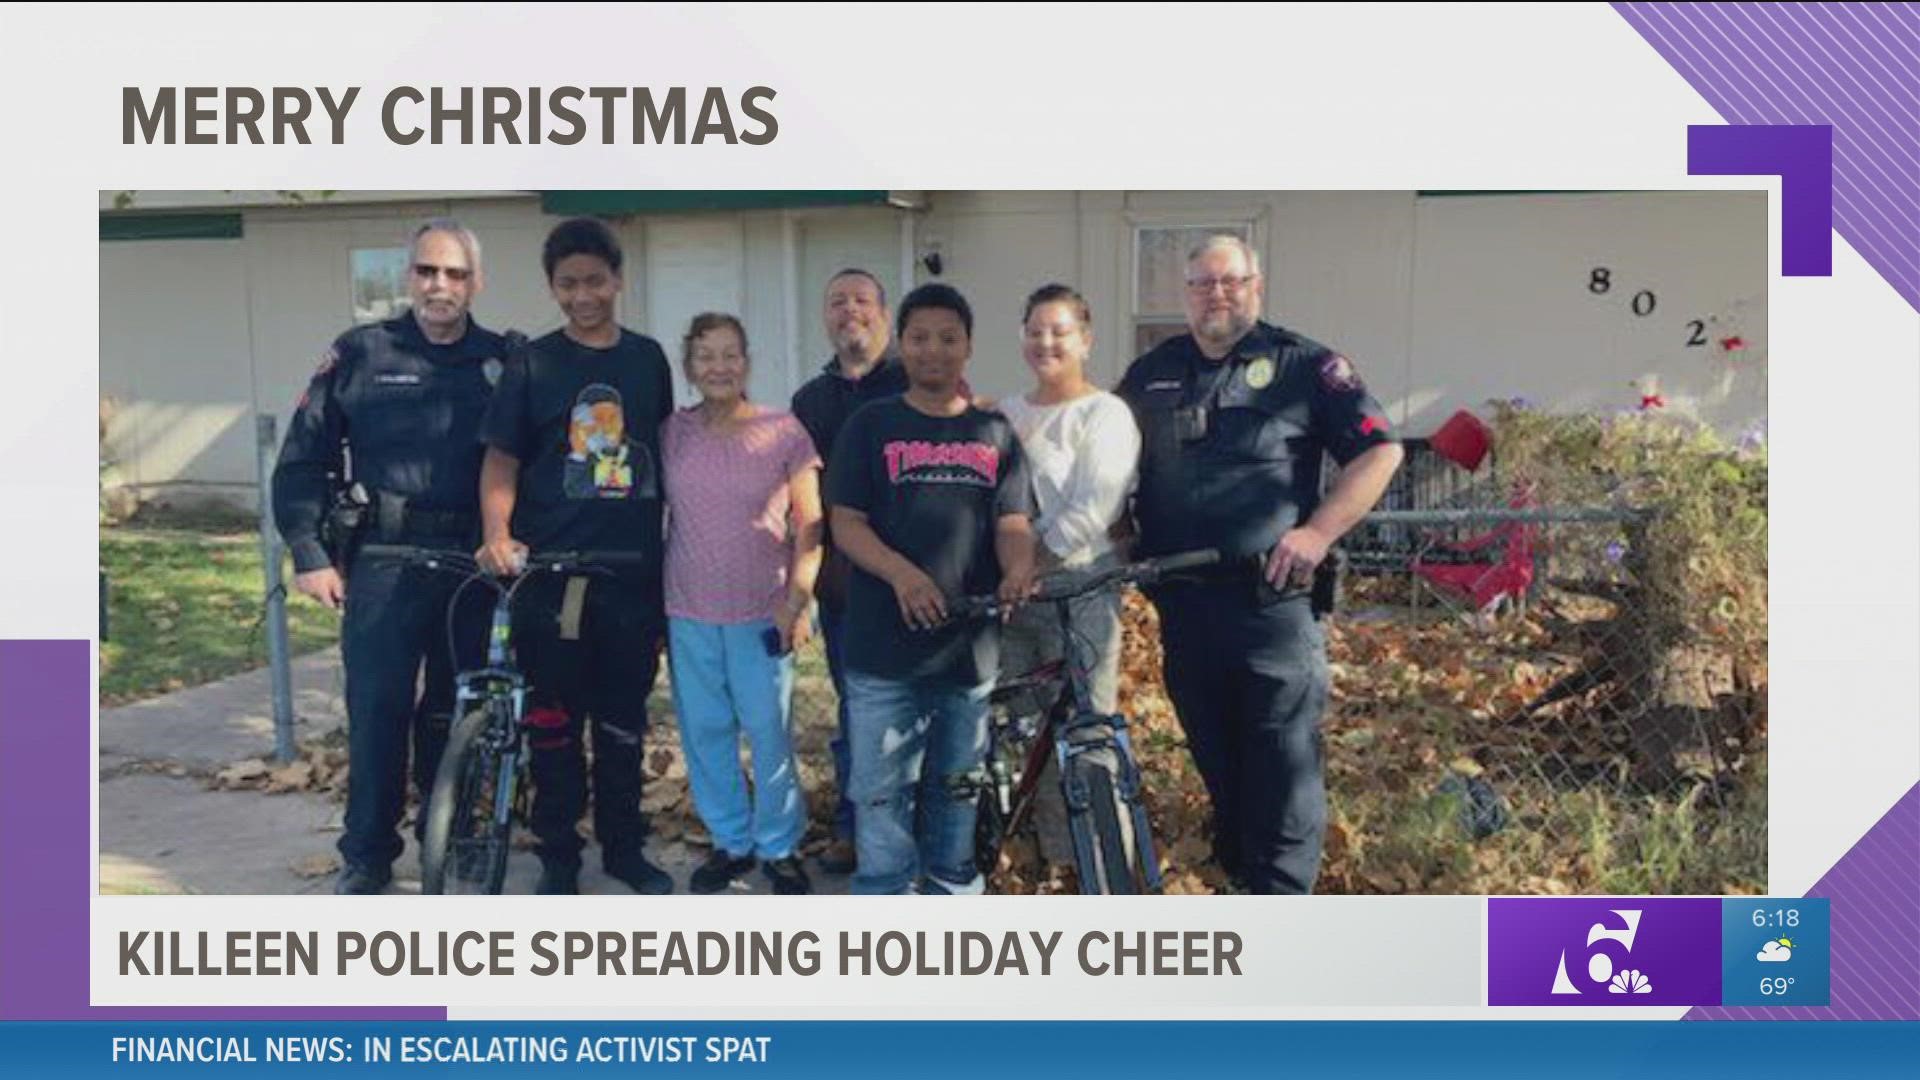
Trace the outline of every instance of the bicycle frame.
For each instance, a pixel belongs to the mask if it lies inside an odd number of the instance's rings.
[[[456,717],[467,718],[484,709],[484,722],[471,737],[497,760],[489,809],[474,806],[475,818],[487,822],[486,844],[508,845],[514,820],[531,790],[526,774],[530,765],[529,734],[523,722],[529,686],[513,659],[512,604],[520,586],[537,573],[593,573],[610,571],[616,565],[639,561],[626,553],[568,553],[529,557],[527,566],[508,584],[482,573],[471,557],[459,552],[437,551],[406,546],[373,544],[362,548],[361,557],[394,557],[433,572],[461,573],[465,578],[449,605],[448,648],[457,657],[452,612],[466,586],[483,581],[495,594],[484,667],[458,671],[455,677]],[[429,800],[428,839],[432,845],[436,828],[441,830],[441,858],[451,859],[455,841],[445,833],[450,818],[433,812],[434,802],[459,788],[449,760],[443,760],[435,779],[435,795]],[[501,862],[495,864],[491,889],[497,891]],[[428,871],[428,881],[435,880],[435,871]]]
[[[526,785],[519,783],[518,770],[527,757],[524,751],[525,730],[519,719],[525,715],[526,680],[513,664],[511,649],[511,612],[512,588],[497,588],[488,641],[488,654],[485,667],[457,673],[455,716],[465,716],[473,708],[485,708],[490,719],[487,737],[492,748],[500,755],[501,769],[494,790],[493,820],[497,825],[511,822],[515,801]]]
[[[1072,624],[1072,601],[1080,596],[1118,587],[1128,581],[1151,581],[1171,567],[1207,565],[1218,557],[1206,551],[1115,570],[1063,595],[1040,600],[1055,609],[1062,646],[1062,660],[1036,668],[1000,686],[995,704],[1004,704],[1018,691],[1065,675],[1063,688],[1034,720],[1034,714],[999,712],[989,718],[988,778],[1001,820],[991,848],[997,852],[1007,837],[1022,828],[1033,809],[1047,753],[1053,754],[1069,816],[1069,826],[1077,867],[1093,866],[1093,839],[1086,824],[1092,796],[1071,765],[1076,756],[1092,752],[1110,752],[1117,767],[1113,772],[1121,800],[1127,808],[1145,890],[1156,891],[1162,882],[1142,790],[1141,779],[1124,715],[1098,712],[1091,699],[1090,672],[1093,661],[1084,658]],[[1010,774],[1000,746],[1027,744],[1017,783]],[[995,603],[983,598],[972,606],[976,613],[998,611]],[[1097,882],[1081,880],[1082,892],[1098,892]]]

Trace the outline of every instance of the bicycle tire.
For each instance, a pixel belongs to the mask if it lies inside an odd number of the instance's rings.
[[[1074,830],[1091,829],[1092,836],[1073,844],[1082,894],[1138,894],[1144,891],[1131,807],[1127,805],[1116,780],[1120,767],[1116,753],[1104,748],[1074,755],[1067,763],[1071,776],[1063,779],[1063,785],[1083,784],[1089,801],[1084,815],[1070,814],[1070,825]]]
[[[481,893],[498,895],[503,887],[512,820],[500,821],[493,812],[500,783],[509,782],[509,765],[485,737],[493,721],[485,708],[468,712],[451,731],[435,779],[427,810],[427,822],[422,847],[422,892],[429,894]]]

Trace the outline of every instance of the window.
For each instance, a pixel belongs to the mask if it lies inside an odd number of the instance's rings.
[[[357,249],[351,251],[351,321],[356,324],[375,322],[391,318],[408,304],[409,249],[404,247]]]
[[[1236,224],[1190,225],[1162,227],[1144,226],[1135,229],[1134,355],[1142,354],[1162,341],[1186,332],[1184,297],[1187,253],[1209,236],[1224,234],[1237,236],[1251,242],[1252,225],[1245,221]]]

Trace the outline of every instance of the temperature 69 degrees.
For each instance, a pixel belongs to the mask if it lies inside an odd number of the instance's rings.
[[[1829,1004],[1831,984],[1831,900],[1823,897],[1781,898],[1753,897],[1726,897],[1722,901],[1722,1004],[1730,1006],[1817,1006]]]

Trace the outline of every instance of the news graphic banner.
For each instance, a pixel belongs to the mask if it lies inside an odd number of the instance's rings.
[[[1716,898],[1498,898],[1488,901],[1488,1005],[1693,1005],[1760,1004],[1822,1006],[1829,1005],[1829,903],[1826,899]]]

